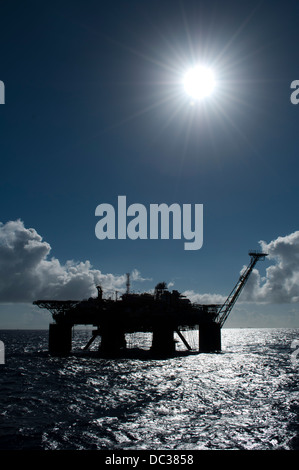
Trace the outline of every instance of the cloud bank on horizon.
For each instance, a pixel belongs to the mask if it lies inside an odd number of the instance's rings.
[[[89,261],[82,262],[68,261],[63,265],[56,257],[49,258],[51,247],[33,228],[27,229],[21,219],[0,224],[0,302],[31,302],[37,299],[58,299],[62,300],[71,299],[77,300],[96,295],[96,286],[100,284],[107,291],[125,291],[126,275],[103,274],[99,269],[94,269]],[[268,260],[274,261],[266,270],[266,276],[262,277],[257,269],[254,269],[240,297],[240,301],[247,302],[280,303],[292,303],[299,302],[299,230],[288,235],[279,237],[269,243],[259,241],[262,250],[268,254]],[[200,294],[193,291],[183,292],[191,301],[199,303],[222,303],[227,297],[220,294]],[[133,281],[144,281],[139,271],[135,269],[131,274]]]
[[[88,260],[84,262],[67,261],[63,266],[56,257],[48,258],[52,247],[32,228],[27,229],[21,220],[0,223],[0,302],[31,302],[38,299],[80,300],[97,294],[96,286],[100,284],[105,291],[124,290],[126,282],[126,275],[103,274],[100,270],[94,269]],[[144,281],[137,269],[131,273],[131,279],[135,281]]]

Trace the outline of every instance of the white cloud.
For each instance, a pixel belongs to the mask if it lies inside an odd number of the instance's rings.
[[[281,236],[269,243],[262,241],[259,242],[263,252],[268,253],[267,260],[273,263],[266,269],[266,276],[262,277],[257,269],[254,269],[250,277],[242,295],[241,300],[276,304],[289,303],[295,303],[299,301],[299,230],[283,237]]]
[[[136,269],[134,269],[130,275],[130,279],[133,281],[141,281],[141,282],[146,281],[150,281],[153,279],[149,278],[144,278],[142,277],[140,272]]]
[[[70,299],[79,300],[96,294],[96,285],[101,284],[105,292],[111,290],[125,291],[126,275],[105,274],[91,266],[89,261],[82,262],[68,261],[63,265],[56,257],[49,258],[51,248],[33,228],[26,229],[21,219],[0,224],[0,302],[31,302],[38,299],[59,299],[63,300]],[[132,281],[144,281],[139,272],[135,269],[132,273]]]
[[[221,304],[225,302],[226,298],[227,297],[219,294],[201,294],[197,293],[192,290],[188,290],[184,292],[183,291],[183,295],[187,297],[191,302],[199,304]]]

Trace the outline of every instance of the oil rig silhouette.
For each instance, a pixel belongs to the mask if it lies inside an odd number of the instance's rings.
[[[153,356],[172,356],[176,354],[176,343],[174,339],[174,332],[178,335],[185,347],[187,352],[191,352],[192,348],[184,335],[185,330],[198,330],[198,347],[197,352],[216,352],[221,351],[221,330],[258,260],[266,259],[267,254],[255,251],[249,251],[250,262],[246,269],[242,272],[238,281],[223,304],[211,304],[205,305],[192,303],[176,290],[169,292],[164,282],[157,284],[154,293],[130,293],[130,275],[127,274],[126,293],[119,298],[111,299],[104,299],[101,286],[97,286],[98,297],[80,301],[36,300],[33,304],[51,311],[54,322],[49,325],[49,353],[53,355],[68,355],[72,350],[72,328],[76,325],[91,325],[96,327],[84,349],[88,350],[94,340],[100,336],[99,354],[105,357],[117,357],[125,355],[127,349],[126,334],[137,332],[152,332],[152,340],[150,352]]]

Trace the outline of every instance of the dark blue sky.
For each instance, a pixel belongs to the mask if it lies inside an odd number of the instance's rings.
[[[243,264],[248,262],[247,250],[259,248],[259,240],[269,242],[298,230],[298,136],[299,108],[290,103],[290,83],[299,77],[298,23],[299,6],[297,1],[157,1],[13,1],[1,2],[0,27],[0,79],[5,83],[6,103],[0,108],[1,198],[0,222],[21,219],[27,228],[32,227],[52,246],[51,254],[63,263],[68,260],[90,261],[94,267],[105,273],[121,274],[137,268],[142,276],[153,279],[151,286],[160,280],[173,281],[179,290],[228,294],[236,280]],[[204,204],[204,245],[200,251],[183,251],[183,241],[99,241],[94,234],[96,205],[106,202],[116,205],[117,195],[126,195],[129,203],[200,203]],[[203,104],[192,106],[182,90],[181,76],[192,64],[203,61],[212,65],[220,84],[212,97]]]

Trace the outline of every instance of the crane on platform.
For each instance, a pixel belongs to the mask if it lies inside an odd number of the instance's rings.
[[[251,258],[250,263],[240,276],[238,281],[229,295],[226,300],[220,308],[218,312],[216,323],[222,328],[239,296],[247,281],[252,271],[256,264],[260,260],[264,260],[267,255],[268,254],[256,251],[250,251],[249,255]]]

